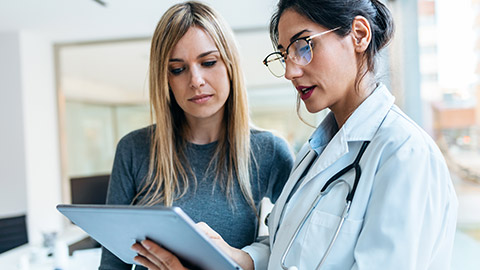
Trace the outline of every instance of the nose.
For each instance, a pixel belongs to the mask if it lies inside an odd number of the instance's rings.
[[[191,70],[190,87],[194,89],[197,89],[205,85],[205,81],[203,75],[201,71],[198,67],[192,67]]]
[[[294,63],[289,59],[288,58],[285,62],[285,73],[284,77],[287,79],[292,81],[293,80],[302,76],[303,74],[303,72],[302,67]]]

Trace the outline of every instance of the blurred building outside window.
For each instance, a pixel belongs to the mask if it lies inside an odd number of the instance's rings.
[[[464,233],[467,237],[471,244],[478,252],[480,245],[480,151],[480,32],[480,0],[459,0],[455,1],[439,0],[433,1],[419,0],[418,4],[419,16],[419,36],[421,80],[421,94],[424,107],[424,118],[429,130],[444,154],[450,169],[459,201],[459,207],[457,225],[457,239],[462,239]],[[469,255],[468,245],[464,244],[462,251],[457,250],[457,254],[463,252]],[[476,267],[480,261],[476,259]]]

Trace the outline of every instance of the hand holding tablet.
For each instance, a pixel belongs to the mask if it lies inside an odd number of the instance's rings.
[[[138,253],[131,249],[132,245],[147,239],[151,240],[171,252],[180,259],[181,263],[193,269],[232,270],[242,269],[234,261],[218,248],[206,234],[202,232],[188,216],[179,207],[168,207],[154,206],[156,207],[101,205],[58,205],[57,209],[68,218],[120,259],[129,264],[136,264],[134,258]]]

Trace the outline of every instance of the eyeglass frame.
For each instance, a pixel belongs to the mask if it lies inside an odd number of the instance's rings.
[[[282,58],[286,61],[287,60],[287,56],[289,56],[289,48],[290,48],[292,44],[301,40],[305,40],[307,43],[309,47],[311,55],[311,58],[309,62],[305,64],[296,63],[291,56],[290,58],[294,63],[298,65],[305,66],[309,64],[312,61],[313,57],[313,52],[311,44],[311,42],[313,38],[321,36],[331,32],[333,32],[341,28],[339,25],[338,27],[331,29],[312,35],[304,37],[296,38],[295,40],[291,41],[284,52],[279,51],[273,52],[269,54],[264,58],[263,63],[275,77],[282,77],[285,73],[279,76],[275,75],[268,67],[268,63],[271,62],[279,60],[280,62],[280,58]],[[267,62],[267,59],[273,55],[278,55],[281,57]],[[284,65],[284,69],[285,71],[285,67]]]

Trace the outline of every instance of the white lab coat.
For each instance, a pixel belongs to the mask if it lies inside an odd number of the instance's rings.
[[[356,269],[367,270],[383,269],[417,269],[450,269],[451,255],[456,224],[457,200],[447,167],[440,151],[432,139],[394,104],[394,98],[385,86],[381,84],[356,110],[338,132],[330,130],[335,120],[331,112],[315,132],[317,139],[312,140],[299,151],[292,173],[269,218],[269,238],[244,248],[254,261],[256,270],[267,269],[281,269],[280,262],[287,245],[316,196],[330,177],[354,161],[364,140],[371,141],[360,162],[362,173],[349,214],[333,247],[322,269]],[[345,203],[346,187],[338,184],[317,206],[296,239],[286,259],[286,266],[296,266],[301,270],[315,269],[332,238]],[[286,199],[300,176],[309,162],[310,157],[305,157],[313,146],[320,154],[289,202],[285,205]],[[354,174],[353,170],[341,178],[353,184]],[[282,211],[284,216],[280,221]]]

